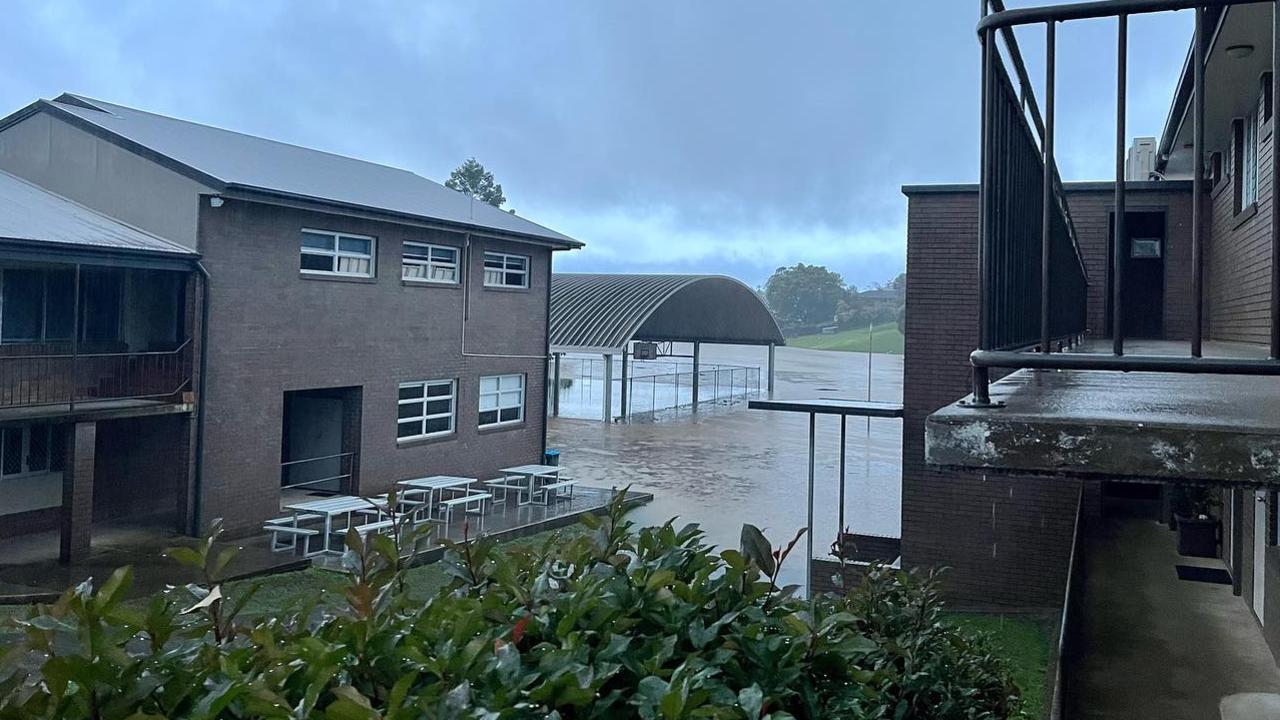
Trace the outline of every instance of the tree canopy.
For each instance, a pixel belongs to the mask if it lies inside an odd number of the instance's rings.
[[[764,290],[765,301],[783,326],[813,325],[832,322],[841,301],[846,296],[846,288],[842,276],[824,267],[799,263],[793,267],[779,267],[767,281]]]
[[[444,184],[448,188],[468,194],[495,207],[501,208],[506,201],[501,184],[497,183],[492,172],[486,170],[484,166],[473,157],[467,160],[454,170]]]

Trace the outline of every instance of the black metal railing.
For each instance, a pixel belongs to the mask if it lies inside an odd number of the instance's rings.
[[[281,463],[281,489],[292,489],[304,488],[312,492],[342,493],[351,491],[351,482],[356,466],[358,453],[353,452],[344,452],[322,456],[285,461]]]
[[[990,368],[1059,368],[1280,375],[1280,262],[1271,263],[1271,345],[1270,360],[1202,358],[1204,174],[1204,76],[1207,8],[1267,2],[1275,6],[1277,0],[1113,0],[1005,10],[1002,0],[983,0],[978,32],[982,48],[982,133],[980,209],[979,348],[973,352],[975,406],[990,405]],[[1088,279],[1054,159],[1056,26],[1064,21],[1116,17],[1117,41],[1114,237],[1125,238],[1125,196],[1127,47],[1129,15],[1188,9],[1196,11],[1193,53],[1193,104],[1192,333],[1189,357],[1125,355],[1123,289],[1124,242],[1113,242],[1110,262],[1112,354],[1061,353],[1085,332]],[[1046,35],[1045,115],[1041,115],[1013,28],[1043,24]],[[1272,192],[1272,258],[1280,258],[1280,238],[1274,218],[1280,218],[1280,192]],[[1273,13],[1273,66],[1280,55],[1280,13]],[[1280,153],[1272,153],[1273,180],[1280,172]],[[1273,92],[1280,93],[1280,73],[1272,73]],[[1013,71],[1012,77],[999,48],[1000,41]]]
[[[132,399],[158,399],[173,396],[190,387],[192,362],[192,342],[188,340],[172,350],[153,352],[48,352],[33,346],[27,353],[17,350],[23,346],[6,346],[0,358],[0,408],[11,408],[66,404],[73,411],[78,404],[96,401]]]

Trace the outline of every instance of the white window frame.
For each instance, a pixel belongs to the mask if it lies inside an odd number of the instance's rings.
[[[523,422],[525,417],[526,383],[524,374],[506,374],[508,375],[482,376],[480,380],[478,407],[480,415],[489,412],[497,412],[496,420],[491,422],[479,421],[478,426],[482,428],[517,424]],[[517,409],[517,415],[514,419],[502,420],[502,410]],[[492,390],[484,390],[485,380],[496,380],[496,387]],[[518,394],[518,403],[504,402],[503,396]],[[486,408],[486,399],[493,399],[493,407]],[[515,383],[514,388],[508,383]]]
[[[324,270],[301,268],[300,273],[307,275],[374,278],[376,268],[377,244],[376,238],[372,236],[310,228],[302,228],[299,239],[300,257],[308,255],[332,258],[331,270]],[[327,236],[333,240],[333,248],[329,250],[305,247],[302,243],[302,236],[308,235]],[[366,260],[369,268],[367,272],[359,272],[343,271],[338,269],[343,258],[349,259]],[[369,241],[370,252],[366,254],[341,249],[341,239]]]
[[[455,379],[443,380],[415,381],[399,384],[397,394],[397,417],[396,426],[397,442],[405,442],[429,438],[440,437],[453,434],[456,429],[457,399],[457,383]],[[449,411],[445,413],[426,413],[427,402],[437,402],[443,400],[449,400]],[[450,424],[446,430],[426,432],[427,421],[447,418]],[[399,408],[407,405],[419,405],[418,416],[399,417]],[[400,436],[399,431],[401,426],[417,421],[419,432],[409,436]],[[422,393],[420,397],[412,398],[400,398],[400,391],[408,388],[420,388]],[[447,386],[449,390],[447,395],[429,395],[429,387]]]
[[[492,288],[528,288],[531,259],[530,256],[501,252],[485,251],[482,257],[484,276],[484,286]],[[522,279],[521,283],[517,285],[511,284],[506,281],[507,276],[512,273],[519,273]],[[502,268],[489,269],[489,264],[491,260],[502,262]],[[490,272],[498,273],[502,276],[500,281],[491,281]]]
[[[402,279],[409,282],[443,284],[455,285],[459,284],[461,249],[455,246],[424,243],[412,241],[404,241],[402,251]],[[453,262],[447,262],[434,259],[433,255],[437,251],[446,251],[452,254]],[[437,269],[452,270],[452,279],[439,279],[432,276]],[[411,267],[421,268],[424,277],[413,277],[408,275],[407,270]],[[414,255],[425,255],[426,259],[408,258],[411,249]]]
[[[1259,147],[1258,118],[1256,110],[1244,118],[1243,129],[1243,144],[1241,156],[1242,161],[1241,194],[1240,208],[1246,208],[1257,202],[1257,198],[1259,174]]]

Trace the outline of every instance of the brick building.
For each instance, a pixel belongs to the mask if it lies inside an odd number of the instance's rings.
[[[0,181],[45,201],[49,223],[74,226],[74,254],[53,238],[0,231],[0,278],[5,307],[0,329],[0,457],[6,458],[0,488],[27,499],[0,509],[0,535],[63,528],[62,557],[74,558],[87,552],[93,522],[128,516],[144,517],[194,533],[218,516],[232,532],[246,532],[278,513],[282,492],[326,490],[376,495],[403,478],[438,473],[490,476],[500,467],[535,461],[544,448],[548,305],[552,252],[580,246],[572,239],[408,172],[65,94],[52,101],[38,101],[0,121]],[[41,300],[25,310],[15,298],[38,285]],[[76,227],[74,210],[97,224]]]

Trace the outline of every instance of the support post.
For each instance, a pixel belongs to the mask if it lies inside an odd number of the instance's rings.
[[[840,549],[843,554],[843,535],[845,528],[846,488],[846,439],[847,415],[840,415],[839,492],[837,542]]]
[[[553,417],[559,417],[560,413],[561,362],[561,358],[562,354],[557,352],[553,354],[553,378],[552,401],[552,411]]]
[[[93,506],[93,494],[96,435],[96,422],[79,422],[71,425],[66,435],[66,440],[62,486],[62,502],[59,556],[62,563],[69,563],[86,558],[90,553]]]
[[[628,356],[629,354],[629,343],[623,345],[621,360],[620,416],[624,423],[629,421],[629,405],[630,385]]]
[[[775,390],[775,361],[776,347],[774,343],[770,343],[768,346],[767,371],[767,392],[769,397],[772,398]]]
[[[1045,136],[1043,140],[1043,176],[1041,266],[1041,305],[1040,309],[1041,337],[1041,352],[1051,353],[1051,338],[1050,313],[1051,285],[1050,274],[1053,212],[1054,192],[1054,150],[1056,59],[1056,23],[1051,21],[1046,24],[1046,75]]]
[[[1272,152],[1271,230],[1270,315],[1270,358],[1280,359],[1280,263],[1275,260],[1280,257],[1280,185],[1276,184],[1280,177],[1280,154],[1274,148],[1274,134]],[[1280,72],[1275,71],[1280,66],[1280,9],[1273,2],[1272,55],[1272,89],[1273,119],[1275,116],[1276,90],[1280,88]]]
[[[1192,248],[1192,315],[1191,356],[1197,358],[1202,356],[1203,268],[1203,244],[1202,235],[1204,186],[1204,69],[1204,7],[1196,7],[1195,12],[1195,25],[1193,37],[1193,137]]]
[[[991,250],[993,229],[991,216],[992,184],[994,177],[992,170],[992,129],[993,121],[991,107],[992,88],[994,73],[994,38],[991,30],[987,30],[982,33],[981,114],[979,205],[978,286],[978,339],[979,349],[988,350],[992,348],[991,301],[991,286],[993,282]],[[980,406],[990,404],[989,385],[989,370],[984,367],[973,367],[973,403]],[[982,0],[983,14],[986,15],[986,0]]]
[[[78,369],[79,338],[81,333],[81,265],[77,262],[74,267],[73,314],[73,329],[71,343],[72,358],[71,367],[71,389],[69,401],[69,410],[74,413],[79,382]]]
[[[1117,356],[1124,355],[1123,296],[1123,268],[1126,256],[1126,213],[1125,194],[1127,49],[1128,14],[1120,14],[1118,18],[1117,51],[1117,85],[1115,171],[1115,188],[1114,197],[1115,213],[1113,239],[1112,276],[1112,321],[1113,353]]]
[[[812,577],[812,568],[814,551],[813,546],[814,504],[815,468],[816,413],[809,413],[809,443],[807,501],[806,564],[805,570],[806,594],[811,599],[814,595]]]
[[[603,356],[604,362],[604,387],[603,410],[603,421],[607,424],[612,423],[613,418],[612,413],[612,393],[613,371],[613,356],[606,352]]]
[[[692,410],[695,414],[698,410],[700,387],[700,343],[696,341],[693,344],[693,369],[692,392]]]

